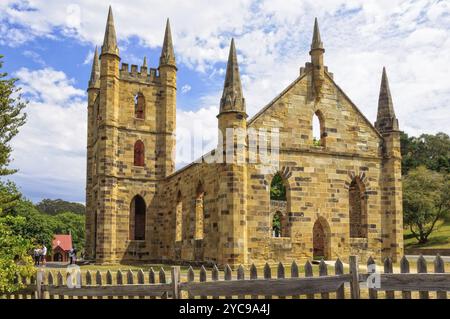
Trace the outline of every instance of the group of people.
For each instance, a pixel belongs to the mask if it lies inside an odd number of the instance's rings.
[[[46,263],[47,247],[43,244],[42,246],[38,246],[34,248],[33,253],[34,260],[35,264],[35,266],[45,265]]]
[[[33,257],[35,266],[45,266],[46,262],[47,248],[44,244],[36,246],[33,250]],[[68,253],[69,261],[70,264],[76,264],[77,258],[77,250],[76,248],[72,248]],[[54,261],[63,261],[62,256],[59,257],[62,259],[58,259]],[[81,254],[81,255],[83,259],[83,254]]]

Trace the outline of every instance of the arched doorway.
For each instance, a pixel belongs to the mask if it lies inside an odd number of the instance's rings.
[[[61,262],[63,261],[63,257],[61,253],[57,252],[53,255],[53,261],[57,262]]]
[[[137,195],[133,198],[130,207],[130,240],[145,240],[146,218],[146,205],[144,200],[141,196]]]
[[[313,259],[322,259],[326,260],[330,259],[330,233],[328,224],[325,219],[319,218],[315,223],[313,227]]]

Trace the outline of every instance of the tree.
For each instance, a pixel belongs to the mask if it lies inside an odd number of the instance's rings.
[[[16,136],[20,127],[25,124],[26,118],[26,114],[22,112],[27,103],[23,101],[20,88],[16,86],[17,79],[13,78],[8,79],[8,74],[0,71],[0,176],[9,175],[16,172],[16,170],[7,168],[10,161],[10,155],[12,150],[9,144],[12,138]],[[3,65],[2,57],[0,54],[0,70]]]
[[[280,215],[279,213],[275,213],[273,217],[272,224],[272,230],[275,234],[275,237],[280,237],[281,231],[281,220]]]
[[[59,213],[66,212],[72,212],[78,214],[85,215],[85,207],[83,204],[65,201],[61,199],[51,200],[53,199],[44,199],[36,205],[37,209],[43,213],[51,215],[55,215]]]
[[[438,220],[448,217],[450,209],[450,179],[448,173],[447,175],[429,170],[424,166],[420,166],[410,171],[403,180],[403,192],[404,220],[405,224],[409,226],[412,234],[418,240],[419,244],[423,244],[427,242],[429,236],[433,231]]]
[[[25,219],[20,217],[5,216],[6,212],[15,207],[20,201],[21,195],[13,183],[0,181],[0,217],[0,236],[0,292],[13,292],[20,288],[22,284],[19,280],[19,275],[28,276],[34,272],[33,264],[29,252],[31,245],[30,240],[17,234],[14,229],[20,228],[26,225]],[[17,79],[8,79],[8,74],[0,71],[0,176],[6,176],[14,173],[17,171],[9,168],[10,158],[12,149],[10,143],[13,137],[17,135],[19,129],[25,122],[26,118],[26,114],[22,112],[26,105],[22,98],[20,90],[16,85]],[[3,65],[2,57],[0,54],[0,70]]]
[[[401,140],[402,168],[402,174],[406,175],[410,170],[422,165],[426,166],[428,169],[440,172],[450,173],[450,137],[444,133],[438,133],[435,135],[423,134],[418,137],[410,137],[405,133],[401,133]]]
[[[4,212],[9,210],[15,206],[20,200],[22,196],[20,192],[18,191],[16,186],[13,182],[9,181],[5,182],[0,181],[0,215],[1,217],[4,213]]]
[[[26,200],[20,200],[14,207],[7,211],[7,216],[16,216],[24,218],[26,222],[24,224],[10,225],[15,234],[24,238],[28,239],[35,244],[44,244],[48,247],[50,247],[57,225],[57,221],[51,216],[40,213],[30,201]]]
[[[273,200],[286,200],[286,189],[283,182],[281,175],[278,173],[273,177],[271,184],[270,193],[270,199]]]
[[[8,225],[22,225],[26,223],[25,219],[21,217],[6,216],[0,218],[0,293],[11,293],[16,291],[22,287],[22,283],[19,276],[28,277],[35,273],[32,259],[29,252],[33,246],[29,240],[17,235]]]

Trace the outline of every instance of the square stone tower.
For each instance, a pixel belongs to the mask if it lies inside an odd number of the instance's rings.
[[[125,62],[119,67],[120,60],[112,12],[110,7],[100,59],[96,48],[88,91],[87,183],[86,194],[87,218],[86,225],[86,252],[88,257],[101,263],[116,262],[131,254],[148,255],[150,248],[146,243],[147,233],[145,208],[151,206],[156,192],[156,182],[171,174],[175,167],[176,84],[177,70],[173,48],[169,21],[167,20],[164,42],[158,69],[148,68],[146,58],[140,68],[136,65],[131,65],[131,71]]]

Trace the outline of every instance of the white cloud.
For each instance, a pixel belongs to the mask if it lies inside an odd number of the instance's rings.
[[[181,89],[181,92],[184,94],[188,93],[192,88],[189,84],[185,84],[187,85],[183,85]]]
[[[23,50],[23,55],[28,58],[32,60],[34,62],[38,64],[42,67],[46,66],[46,64],[44,60],[37,52],[30,50],[25,50],[24,52]]]
[[[83,62],[83,65],[92,65],[93,61],[94,54],[94,50],[90,50],[87,54]]]
[[[26,109],[28,117],[27,122],[13,141],[12,167],[20,169],[19,173],[13,176],[13,180],[18,180],[20,185],[27,187],[27,191],[41,191],[40,197],[44,193],[55,194],[60,194],[66,198],[79,201],[84,189],[85,173],[86,127],[87,126],[85,93],[72,86],[72,81],[62,72],[48,68],[32,71],[22,67],[14,76],[18,77],[23,90],[30,98],[30,102]],[[53,188],[48,185],[50,181],[54,181]],[[61,185],[64,189],[59,189]]]
[[[203,107],[195,112],[189,111],[177,110],[177,129],[176,133],[177,139],[177,152],[176,156],[177,168],[184,166],[200,158],[201,156],[215,148],[217,144],[217,136],[218,132],[216,114],[217,116],[219,109],[215,106],[211,106],[207,107]]]
[[[22,68],[14,74],[21,80],[21,85],[23,92],[32,96],[33,100],[41,103],[50,104],[63,107],[66,102],[70,102],[73,98],[78,99],[84,97],[85,92],[73,86],[74,80],[68,78],[64,72],[60,71],[56,71],[51,68],[47,68],[31,71],[26,68]]]

